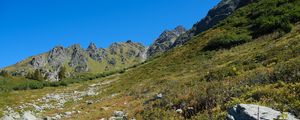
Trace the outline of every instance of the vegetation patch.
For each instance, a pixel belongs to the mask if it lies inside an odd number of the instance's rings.
[[[250,36],[246,34],[238,34],[230,32],[228,33],[220,34],[215,37],[209,41],[205,47],[202,49],[206,51],[210,50],[227,49],[231,48],[231,47],[239,45],[247,42],[251,40],[251,36]]]

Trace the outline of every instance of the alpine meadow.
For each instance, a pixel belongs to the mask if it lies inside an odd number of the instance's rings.
[[[47,52],[27,58],[15,64],[1,69],[0,78],[0,120],[186,120],[300,120],[300,0],[223,0],[210,10],[206,16],[189,29],[179,25],[172,30],[164,30],[150,46],[130,40],[123,42],[115,42],[107,48],[97,47],[95,43],[91,43],[87,49],[76,43],[69,47],[57,46]]]

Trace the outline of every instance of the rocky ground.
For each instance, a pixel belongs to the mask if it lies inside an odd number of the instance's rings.
[[[101,102],[101,99],[97,100],[88,100],[83,98],[99,95],[97,94],[101,93],[101,91],[105,90],[105,86],[106,86],[114,82],[114,80],[109,80],[111,81],[97,82],[99,83],[89,85],[86,89],[79,91],[81,90],[75,90],[71,92],[54,93],[48,94],[40,98],[27,103],[23,103],[20,105],[15,107],[7,106],[3,113],[4,113],[4,115],[0,120],[36,120],[40,119],[49,120],[57,120],[70,117],[75,114],[81,113],[81,110],[65,111],[60,113],[56,113],[51,115],[45,116],[42,114],[46,111],[59,109],[57,110],[64,110],[66,104],[70,102],[75,103],[73,102],[84,101],[87,105],[99,102]],[[121,117],[125,116],[125,113],[121,111],[116,111],[114,117]],[[109,97],[113,97],[117,95],[116,94],[114,94]]]

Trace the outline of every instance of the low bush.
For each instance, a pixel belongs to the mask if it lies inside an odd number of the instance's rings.
[[[298,59],[291,61],[285,63],[279,64],[276,66],[274,71],[270,76],[271,79],[278,81],[292,82],[296,83],[294,82],[299,82],[300,80],[300,60],[296,60]]]
[[[0,71],[0,76],[6,77],[10,77],[11,76],[9,72],[5,70],[1,70],[3,71]]]
[[[251,40],[251,37],[249,35],[245,34],[228,33],[226,33],[224,34],[218,35],[209,41],[205,47],[204,46],[203,50],[208,51],[213,50],[224,49],[228,49],[234,46],[245,43]]]
[[[211,71],[207,73],[208,74],[204,76],[205,80],[208,81],[216,81],[221,80],[227,77],[234,76],[236,76],[238,73],[237,69],[234,67],[227,67],[223,68]]]

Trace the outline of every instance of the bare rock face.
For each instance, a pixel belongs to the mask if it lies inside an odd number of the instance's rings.
[[[147,56],[150,57],[157,55],[170,49],[173,45],[175,41],[175,39],[187,31],[186,30],[184,27],[180,26],[177,27],[173,30],[167,30],[162,33],[156,41],[155,39],[155,41],[149,48],[147,52]]]
[[[109,48],[110,54],[115,55],[119,53],[122,53],[123,51],[121,44],[117,43],[113,43],[112,46],[111,44]]]
[[[71,59],[70,63],[68,64],[72,67],[76,69],[74,70],[77,72],[84,72],[88,71],[87,58],[85,55],[85,54],[84,50],[79,46],[81,45],[72,45],[74,46],[70,46],[72,47],[70,48],[72,52]]]
[[[33,67],[37,69],[45,66],[46,64],[46,60],[44,56],[42,55],[38,55],[40,56],[33,57],[31,61],[30,62],[30,63]]]
[[[144,52],[145,54],[146,48],[146,47],[139,43],[132,42],[131,40],[126,41],[128,42],[120,43],[113,43],[108,49],[109,53],[112,55],[116,55],[120,57],[124,60],[128,58],[141,58],[143,54]]]
[[[48,62],[50,66],[52,66],[56,67],[60,66],[64,63],[67,58],[67,54],[65,49],[61,46],[56,46],[56,47],[52,49],[49,53]]]
[[[94,43],[90,43],[89,48],[88,46],[87,52],[92,59],[98,61],[98,62],[102,62],[103,60],[103,59],[107,58],[108,54],[106,50],[102,48],[100,48],[98,49]]]
[[[44,73],[46,78],[50,81],[53,82],[61,80],[59,78],[58,71],[51,71],[53,72],[48,72]]]

